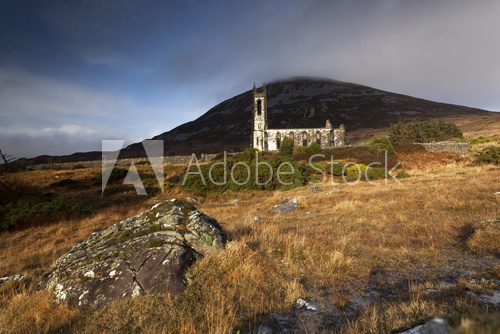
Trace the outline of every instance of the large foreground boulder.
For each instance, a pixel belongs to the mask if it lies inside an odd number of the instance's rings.
[[[71,306],[90,307],[102,306],[116,299],[137,296],[148,292],[165,293],[179,293],[186,285],[184,274],[186,270],[198,257],[215,248],[222,248],[225,243],[225,236],[217,221],[203,214],[188,203],[173,200],[155,205],[150,210],[117,223],[104,230],[93,233],[60,258],[48,279],[48,288],[52,290],[58,300],[68,302]]]

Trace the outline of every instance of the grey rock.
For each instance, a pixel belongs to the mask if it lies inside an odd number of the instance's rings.
[[[422,333],[427,334],[446,334],[450,333],[447,320],[442,318],[434,318],[425,323]]]
[[[190,198],[189,196],[185,198],[186,201],[191,204],[196,204],[197,202],[197,200],[195,198],[191,197]]]
[[[423,333],[424,325],[419,325],[415,327],[414,327],[403,332],[398,333],[400,334],[421,334]]]
[[[231,205],[235,206],[239,205],[239,199],[233,199],[229,201],[228,204]]]
[[[196,259],[214,249],[223,247],[226,241],[225,235],[217,221],[205,215],[188,203],[174,200],[157,204],[147,211],[119,222],[101,231],[93,233],[76,245],[67,253],[57,260],[56,264],[47,281],[47,288],[53,292],[58,300],[67,302],[72,306],[90,308],[99,307],[117,299],[136,296],[151,292],[162,293],[177,293],[183,290],[186,285],[185,271]]]
[[[295,305],[295,306],[297,309],[301,309],[315,312],[319,310],[319,307],[314,303],[313,302],[304,300],[305,299],[297,299]]]
[[[25,279],[25,276],[18,274],[9,276],[1,277],[0,278],[0,284],[3,283],[7,282],[20,281]]]
[[[478,299],[483,303],[491,304],[495,306],[496,306],[500,304],[500,291],[494,291],[490,294],[485,293],[479,294],[472,291],[465,292],[469,295],[474,297]]]
[[[255,332],[255,334],[273,334],[273,330],[270,326],[263,324],[262,324],[258,326]]]
[[[272,212],[277,213],[281,213],[281,214],[293,212],[298,206],[298,200],[295,198],[291,199],[285,199],[279,202],[275,205],[273,207]]]
[[[253,218],[254,223],[255,222],[259,222],[261,219],[261,217],[257,215],[256,214]]]
[[[314,185],[312,187],[311,185],[310,191],[313,193],[318,193],[320,190],[318,186]]]
[[[447,320],[442,318],[434,318],[421,325],[415,327],[400,333],[401,334],[447,334],[451,333],[448,324]]]

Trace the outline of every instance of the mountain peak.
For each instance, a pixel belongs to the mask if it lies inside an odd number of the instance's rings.
[[[489,112],[478,109],[430,101],[400,94],[388,92],[365,86],[331,79],[306,76],[296,76],[291,78],[276,80],[266,84],[268,100],[268,123],[270,128],[300,128],[323,127],[326,119],[330,119],[334,126],[345,124],[349,138],[349,131],[365,128],[382,128],[402,119],[425,118],[433,118],[477,114],[489,114]],[[245,149],[250,143],[252,108],[251,89],[218,104],[194,121],[186,123],[153,138],[166,140],[166,154],[182,154],[219,152],[223,150],[233,151]]]

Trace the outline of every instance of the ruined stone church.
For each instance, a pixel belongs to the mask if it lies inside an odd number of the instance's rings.
[[[254,83],[253,90],[253,148],[264,152],[271,151],[275,151],[279,150],[282,140],[287,137],[293,140],[295,146],[308,146],[315,142],[319,144],[323,148],[328,148],[337,147],[345,145],[345,126],[340,124],[339,128],[333,128],[330,120],[326,120],[325,128],[304,128],[282,129],[269,129],[267,122],[267,92],[265,84],[259,89],[256,88]]]

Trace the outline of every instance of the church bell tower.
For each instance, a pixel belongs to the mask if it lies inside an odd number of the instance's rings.
[[[262,151],[266,150],[266,144],[267,138],[265,138],[265,131],[267,128],[267,107],[266,86],[264,82],[262,89],[257,89],[254,82],[253,91],[253,148]]]

